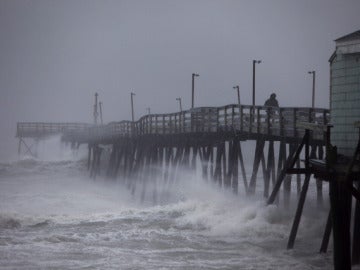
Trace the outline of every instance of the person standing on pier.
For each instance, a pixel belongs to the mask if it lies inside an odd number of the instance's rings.
[[[271,126],[274,122],[275,109],[274,111],[271,107],[278,107],[280,107],[279,106],[278,102],[276,98],[276,94],[274,93],[273,92],[270,96],[270,98],[265,101],[264,106],[270,107],[271,108],[269,108],[266,110],[267,112],[268,125]],[[270,121],[271,117],[272,119],[271,124]]]
[[[270,96],[270,98],[266,100],[264,106],[275,107],[279,107],[279,106],[278,102],[276,98],[276,94],[274,93],[273,92]]]

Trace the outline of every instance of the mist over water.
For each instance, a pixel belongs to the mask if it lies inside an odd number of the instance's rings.
[[[280,205],[266,206],[259,190],[258,195],[254,197],[236,196],[229,192],[201,179],[200,174],[181,173],[176,182],[164,189],[160,178],[148,183],[146,200],[142,203],[138,191],[133,196],[122,179],[110,180],[101,175],[95,179],[90,179],[86,166],[86,152],[81,148],[75,153],[67,147],[59,148],[59,138],[54,138],[39,147],[39,159],[25,157],[17,161],[0,164],[0,269],[291,269],[331,269],[331,251],[324,255],[318,254],[328,209],[316,211],[315,197],[310,194],[300,226],[294,250],[286,251],[286,245],[294,213],[294,205],[287,210]],[[159,195],[158,203],[154,204],[150,195],[155,187]],[[157,182],[156,187],[151,184]]]

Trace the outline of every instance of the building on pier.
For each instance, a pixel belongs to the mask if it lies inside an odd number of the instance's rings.
[[[312,172],[315,176],[329,182],[330,211],[325,231],[322,245],[320,251],[326,251],[326,247],[328,242],[331,230],[333,231],[334,270],[350,270],[352,264],[360,264],[360,245],[359,241],[360,235],[360,187],[359,183],[360,177],[360,83],[360,31],[356,31],[335,40],[336,48],[330,59],[330,111],[332,128],[330,133],[330,126],[327,130],[327,157],[325,163],[314,160],[310,161]],[[352,215],[352,197],[355,197],[356,201],[354,212]],[[353,231],[351,234],[351,227]]]
[[[330,63],[330,98],[331,120],[333,127],[331,133],[331,140],[332,144],[336,145],[338,149],[338,153],[347,156],[352,156],[358,140],[358,132],[353,123],[360,120],[360,30],[347,35],[346,35],[335,40],[336,45],[336,49],[329,61]]]

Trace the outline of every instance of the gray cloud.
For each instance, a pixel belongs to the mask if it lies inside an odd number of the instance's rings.
[[[14,137],[16,121],[69,121],[92,122],[93,93],[97,90],[104,105],[104,121],[131,119],[130,92],[135,92],[135,113],[137,118],[146,113],[147,106],[155,113],[170,112],[178,109],[175,97],[182,96],[184,108],[190,108],[191,72],[197,72],[201,76],[196,81],[196,106],[217,106],[237,102],[232,85],[240,84],[242,103],[251,104],[252,68],[252,59],[262,59],[263,63],[257,66],[257,104],[263,104],[268,95],[275,91],[281,106],[311,106],[311,78],[306,71],[317,70],[317,85],[316,107],[328,107],[329,97],[329,66],[327,61],[334,49],[333,39],[359,29],[358,19],[359,1],[311,0],[299,1],[204,1],[36,1],[1,0],[0,5],[0,110],[1,128],[0,157],[5,158],[16,150]]]

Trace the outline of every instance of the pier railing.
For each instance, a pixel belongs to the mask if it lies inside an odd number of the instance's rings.
[[[304,129],[301,123],[315,123],[321,125],[326,125],[329,121],[329,112],[327,109],[299,108],[280,108],[260,106],[245,106],[231,105],[220,107],[202,107],[177,113],[165,114],[153,114],[144,116],[134,123],[130,121],[124,121],[116,123],[109,123],[109,128],[114,131],[121,130],[123,135],[134,136],[138,136],[150,134],[174,134],[198,132],[205,132],[205,133],[234,131],[247,133],[291,137],[302,137],[304,134]],[[323,134],[313,134],[314,137],[322,138]]]
[[[302,123],[313,123],[321,125],[326,125],[329,121],[329,110],[316,108],[290,107],[282,107],[282,108],[262,106],[253,106],[232,104],[220,107],[201,107],[175,113],[163,114],[151,114],[143,116],[139,120],[134,122],[130,121],[112,122],[106,125],[97,125],[70,123],[18,123],[17,132],[17,137],[36,137],[36,134],[53,134],[60,133],[69,139],[73,138],[78,141],[99,140],[105,140],[120,137],[133,137],[151,134],[165,135],[170,134],[201,133],[236,132],[251,134],[258,134],[283,137],[302,137],[304,134],[304,129]],[[322,140],[324,135],[320,132],[313,132],[312,136],[316,139]]]
[[[81,123],[57,123],[35,122],[18,122],[17,124],[16,137],[25,137],[38,138],[45,137],[58,134],[63,134],[67,132],[78,131],[83,131],[91,127],[91,124]]]

